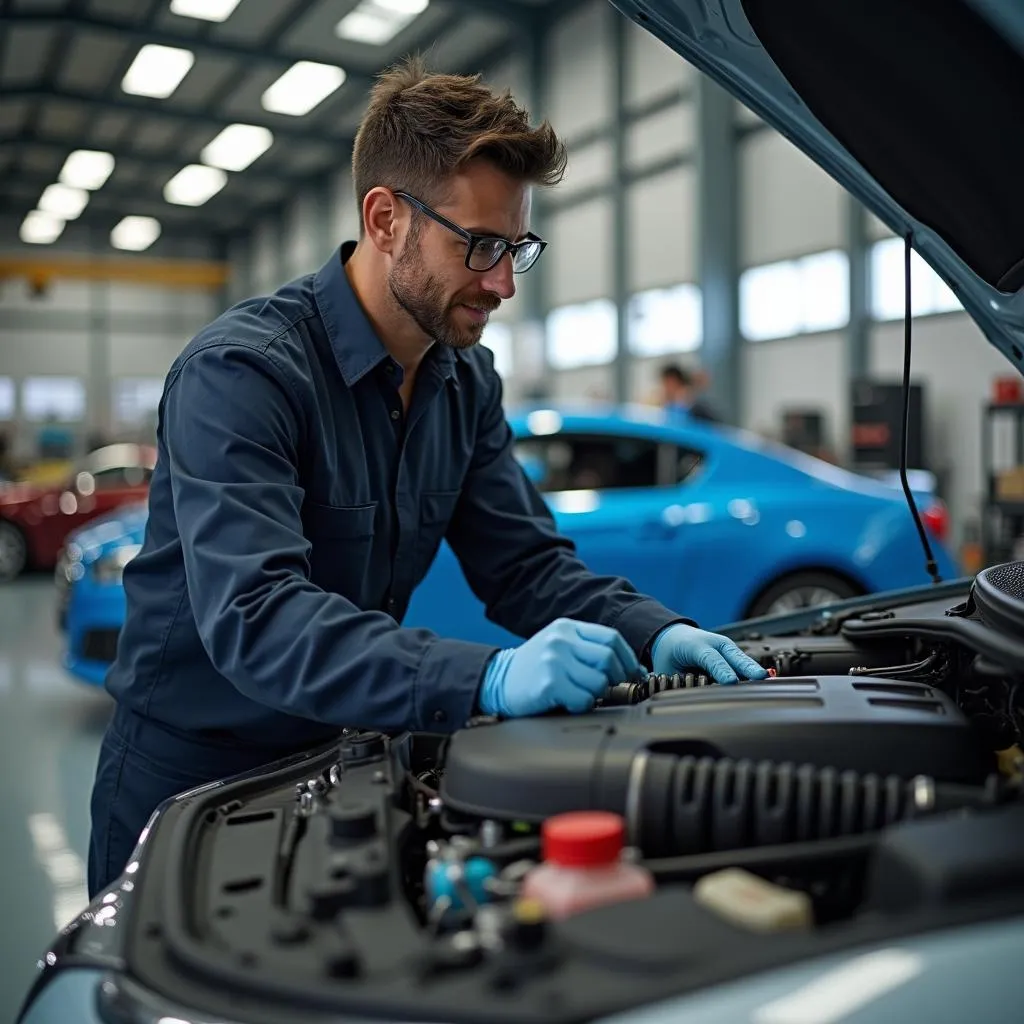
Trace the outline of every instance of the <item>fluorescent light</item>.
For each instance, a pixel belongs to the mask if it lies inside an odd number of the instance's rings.
[[[157,98],[167,98],[173,93],[194,63],[194,54],[189,50],[154,44],[147,44],[142,47],[122,80],[122,89],[127,93]]]
[[[273,145],[273,133],[264,127],[237,123],[228,126],[217,135],[201,152],[201,159],[206,164],[230,171],[242,171]]]
[[[192,164],[185,167],[166,183],[163,192],[165,200],[170,203],[189,206],[198,206],[203,204],[224,187],[227,182],[227,175],[222,169],[196,164]]]
[[[59,181],[65,185],[81,189],[93,190],[98,189],[106,182],[113,170],[115,163],[114,157],[109,153],[101,151],[83,150],[76,150],[68,156],[59,175]]]
[[[345,71],[340,67],[307,61],[299,61],[268,87],[261,97],[262,106],[268,111],[295,116],[306,114],[342,85],[346,77]]]
[[[362,0],[356,8],[338,22],[335,29],[336,35],[341,38],[372,45],[381,45],[390,41],[428,7],[430,0]]]
[[[115,248],[134,251],[141,251],[152,245],[161,234],[161,225],[157,219],[146,216],[133,216],[125,216],[113,229],[110,237],[111,243]]]
[[[31,244],[50,244],[58,238],[64,229],[65,221],[60,218],[35,209],[26,216],[21,226],[19,234],[22,241]]]
[[[52,184],[44,190],[37,205],[40,211],[56,216],[66,221],[77,218],[88,203],[89,193],[85,190],[61,184]]]
[[[233,12],[241,0],[171,0],[170,11],[176,15],[214,22],[224,22]]]
[[[429,5],[429,0],[366,0],[369,4],[403,16],[414,17],[423,12]]]

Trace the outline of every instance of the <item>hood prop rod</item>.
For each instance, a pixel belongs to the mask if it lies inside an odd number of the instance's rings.
[[[912,317],[911,259],[913,231],[908,231],[905,239],[904,256],[905,284],[905,330],[904,335],[903,400],[903,415],[901,435],[900,466],[900,480],[926,556],[926,570],[936,585],[942,582],[929,540],[909,484],[907,474],[910,392]]]

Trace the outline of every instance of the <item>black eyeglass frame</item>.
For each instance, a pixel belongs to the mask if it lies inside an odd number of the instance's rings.
[[[532,269],[548,244],[545,240],[529,232],[521,242],[513,242],[500,236],[477,234],[472,233],[445,217],[411,195],[403,191],[394,191],[394,195],[402,199],[439,224],[461,237],[467,244],[465,266],[474,272],[485,273],[497,265],[506,254],[512,254],[513,273],[525,273]],[[483,241],[500,242],[503,247],[493,262],[484,268],[473,267],[470,261],[476,246]],[[539,245],[536,256],[528,266],[521,270],[515,270],[515,255],[527,245]]]

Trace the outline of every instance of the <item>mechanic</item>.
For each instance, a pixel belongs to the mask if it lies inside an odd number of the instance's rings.
[[[121,874],[152,811],[175,793],[332,740],[343,726],[451,732],[477,713],[524,717],[556,708],[582,713],[606,686],[639,673],[641,662],[658,673],[699,665],[722,684],[766,674],[733,644],[639,593],[625,580],[588,573],[516,460],[492,356],[478,344],[490,313],[515,293],[514,273],[529,271],[546,244],[528,232],[532,188],[555,184],[565,172],[566,151],[548,123],[535,128],[509,94],[494,95],[476,78],[430,74],[414,59],[378,79],[355,142],[351,171],[362,220],[358,242],[344,242],[321,269],[265,297],[241,302],[204,328],[184,349],[169,370],[159,410],[158,449],[144,545],[124,574],[127,617],[106,685],[117,704],[101,747],[92,801],[89,889],[93,896]],[[491,618],[527,641],[507,651],[400,626],[414,588],[428,570],[444,537]]]

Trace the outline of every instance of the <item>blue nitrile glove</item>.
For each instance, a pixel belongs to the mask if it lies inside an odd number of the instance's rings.
[[[733,641],[724,636],[681,623],[676,623],[662,630],[656,637],[651,650],[652,667],[655,674],[670,674],[698,667],[720,684],[734,684],[740,677],[752,680],[761,680],[767,677],[767,671],[739,649]]]
[[[607,686],[635,677],[642,671],[635,653],[616,630],[602,625],[561,618],[552,622],[519,647],[499,651],[487,665],[477,703],[484,714],[509,718],[537,714],[557,708],[564,708],[572,712],[583,712],[593,707],[595,700]]]

